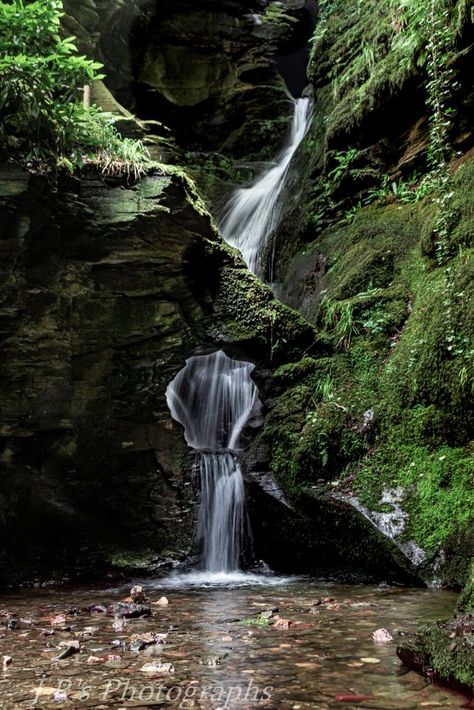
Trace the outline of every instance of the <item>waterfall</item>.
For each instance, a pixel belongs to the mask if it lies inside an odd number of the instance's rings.
[[[198,452],[201,483],[201,499],[195,540],[201,552],[202,567],[206,574],[226,576],[239,573],[242,548],[246,534],[245,492],[238,454],[242,447],[242,432],[260,408],[257,388],[251,377],[254,367],[251,363],[232,360],[222,350],[208,355],[191,357],[167,388],[167,402],[173,418],[183,425],[187,444]],[[240,250],[250,270],[258,274],[262,254],[281,217],[281,196],[291,161],[311,123],[311,102],[306,97],[293,101],[294,109],[288,141],[275,162],[258,177],[251,186],[237,190],[231,198],[223,213],[219,226],[221,233],[227,242]]]
[[[258,275],[261,269],[260,260],[268,239],[277,227],[281,217],[281,195],[291,161],[298,147],[309,129],[312,116],[312,103],[307,97],[294,100],[293,117],[288,141],[274,164],[258,176],[251,186],[238,189],[232,196],[224,209],[219,222],[219,230],[228,243],[240,250],[249,270]]]
[[[197,542],[202,550],[202,566],[208,573],[227,573],[239,570],[240,560],[246,525],[245,498],[242,472],[237,456],[242,447],[242,432],[253,416],[259,412],[260,406],[257,387],[250,377],[255,365],[229,358],[222,350],[208,355],[191,357],[167,388],[167,402],[173,418],[183,425],[186,440],[189,446],[198,452],[201,481],[201,499],[197,529]]]

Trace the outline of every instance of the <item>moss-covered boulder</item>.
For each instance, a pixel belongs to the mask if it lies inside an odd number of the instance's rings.
[[[474,619],[472,614],[457,615],[452,621],[439,622],[421,630],[412,641],[404,644],[397,648],[397,654],[404,664],[410,668],[426,676],[432,681],[444,683],[455,690],[459,690],[471,696],[474,694],[474,669],[472,661],[474,650]]]

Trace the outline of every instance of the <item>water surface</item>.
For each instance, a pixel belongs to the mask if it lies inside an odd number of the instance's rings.
[[[428,622],[451,615],[457,597],[454,593],[414,589],[333,585],[307,581],[273,580],[273,585],[235,583],[231,587],[209,584],[209,580],[188,578],[186,587],[167,582],[148,583],[147,591],[152,603],[165,594],[169,603],[165,606],[152,604],[153,618],[121,622],[107,615],[84,610],[94,604],[103,605],[118,601],[126,595],[125,589],[95,590],[81,588],[30,590],[1,597],[0,608],[22,620],[18,629],[6,629],[6,617],[1,618],[0,654],[14,658],[0,676],[0,704],[2,708],[205,708],[211,710],[219,708],[277,708],[297,710],[314,709],[370,708],[382,710],[413,710],[417,708],[461,708],[465,699],[433,686],[412,672],[405,672],[395,654],[396,645],[421,622]],[[133,638],[150,632],[168,634],[161,642],[136,652],[129,648]],[[261,611],[278,608],[281,622],[264,627],[240,622],[246,619],[256,620]],[[80,640],[80,652],[64,660],[56,660],[60,641]],[[383,626],[390,632],[395,641],[385,644],[374,644],[371,633]],[[157,662],[174,666],[174,672],[149,673],[142,670],[146,664]],[[67,613],[64,622],[56,626],[50,622],[61,613]],[[370,696],[359,701],[341,700],[341,696]],[[316,602],[329,598],[335,601]]]

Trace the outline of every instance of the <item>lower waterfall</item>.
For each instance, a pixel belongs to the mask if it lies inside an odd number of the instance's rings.
[[[244,485],[241,467],[238,461],[238,454],[242,446],[242,432],[251,419],[259,413],[260,405],[257,387],[250,377],[255,365],[229,358],[222,350],[208,355],[191,357],[167,388],[167,401],[173,418],[183,425],[187,444],[198,452],[201,481],[201,498],[196,537],[196,542],[201,554],[201,569],[214,573],[229,573],[239,571],[243,545],[247,532]]]

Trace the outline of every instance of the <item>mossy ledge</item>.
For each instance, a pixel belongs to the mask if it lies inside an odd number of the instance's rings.
[[[471,697],[474,695],[474,667],[472,663],[472,658],[474,638],[474,618],[472,613],[459,615],[448,621],[436,623],[423,629],[415,635],[413,640],[402,645],[397,648],[397,655],[406,666],[424,675],[432,681],[442,683]]]

